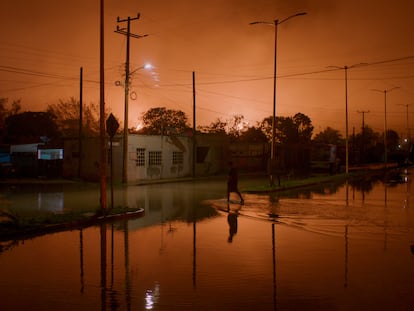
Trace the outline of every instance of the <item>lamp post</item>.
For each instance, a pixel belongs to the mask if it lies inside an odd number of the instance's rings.
[[[129,108],[129,90],[130,80],[131,76],[139,70],[144,69],[152,69],[152,65],[148,63],[132,71],[129,70],[129,61],[127,66],[126,64],[125,80],[123,85],[121,81],[116,81],[115,84],[117,86],[124,86],[124,118],[123,141],[123,163],[122,180],[123,184],[128,182],[128,164],[127,166],[128,160],[128,130],[129,116],[128,112]]]
[[[274,57],[273,88],[273,104],[272,127],[271,150],[271,160],[270,181],[270,185],[274,186],[274,179],[272,169],[274,164],[275,156],[275,142],[276,120],[276,87],[277,65],[277,35],[278,25],[288,20],[297,16],[300,16],[308,14],[305,12],[301,12],[290,16],[282,20],[276,19],[272,22],[264,21],[259,21],[251,22],[250,25],[261,24],[270,25],[274,27]]]
[[[345,136],[346,162],[346,176],[348,176],[349,170],[349,145],[348,130],[349,128],[348,123],[349,125],[348,118],[348,69],[349,69],[364,65],[368,65],[365,63],[359,63],[351,66],[346,66],[348,65],[342,66],[328,66],[328,68],[343,69],[344,71],[345,77],[344,75],[345,83],[345,117],[346,127]]]
[[[387,93],[391,92],[391,91],[400,88],[398,87],[391,87],[393,88],[381,90],[377,89],[372,89],[372,91],[374,91],[384,93],[384,167],[386,170],[387,166]]]

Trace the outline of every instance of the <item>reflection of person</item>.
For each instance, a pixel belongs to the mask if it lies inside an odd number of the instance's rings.
[[[231,243],[233,239],[233,237],[237,232],[238,223],[237,216],[238,218],[238,213],[230,212],[228,215],[227,219],[229,226],[229,233],[228,242]]]
[[[230,200],[230,193],[233,192],[237,193],[239,195],[242,205],[244,202],[243,198],[242,196],[238,189],[238,172],[236,167],[232,165],[234,164],[230,161],[229,164],[230,170],[229,168],[227,187],[227,197],[228,203]]]

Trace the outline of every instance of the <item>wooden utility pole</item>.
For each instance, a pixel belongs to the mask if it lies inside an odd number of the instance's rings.
[[[107,207],[106,178],[106,155],[107,151],[106,144],[105,117],[104,87],[104,0],[101,0],[100,3],[100,203],[101,209],[105,215]]]
[[[115,32],[126,36],[127,41],[126,44],[126,51],[125,74],[125,78],[124,89],[125,93],[124,114],[124,119],[123,142],[123,167],[122,182],[127,184],[128,180],[128,119],[129,91],[130,69],[129,58],[130,60],[130,37],[139,38],[147,36],[134,34],[130,32],[130,25],[131,21],[140,19],[140,14],[138,13],[136,17],[132,18],[128,16],[126,19],[120,19],[118,16],[117,21],[118,23],[127,22],[127,28],[120,28],[118,24]]]

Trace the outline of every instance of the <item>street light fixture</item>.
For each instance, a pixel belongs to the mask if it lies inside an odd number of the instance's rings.
[[[400,88],[396,86],[389,89],[380,90],[378,89],[370,89],[373,91],[384,93],[384,167],[386,170],[387,166],[387,93],[388,93],[396,89],[398,89]]]
[[[288,20],[297,16],[300,16],[308,14],[305,12],[300,12],[281,20],[277,19],[271,22],[265,21],[259,21],[251,22],[250,25],[262,24],[269,25],[274,27],[274,69],[273,78],[274,82],[273,95],[273,104],[272,127],[271,150],[271,154],[270,179],[270,185],[273,186],[274,184],[273,169],[275,158],[275,145],[276,111],[276,85],[277,63],[277,33],[278,25]]]
[[[328,68],[340,69],[342,70],[343,68],[345,75],[345,118],[346,126],[345,141],[346,147],[345,145],[346,153],[346,175],[348,178],[349,168],[349,147],[348,128],[349,130],[348,121],[348,69],[349,69],[365,65],[367,65],[367,63],[360,63],[350,66],[346,66],[348,65],[342,66],[328,66]]]

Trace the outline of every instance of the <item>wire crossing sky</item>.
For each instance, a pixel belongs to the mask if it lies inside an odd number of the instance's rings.
[[[292,116],[300,111],[310,117],[317,133],[329,126],[345,132],[345,84],[343,70],[331,68],[365,64],[348,70],[348,102],[350,131],[360,131],[362,118],[358,111],[371,111],[365,118],[365,124],[379,132],[383,131],[384,108],[382,95],[369,90],[399,87],[387,97],[388,128],[396,130],[401,136],[407,133],[407,104],[409,123],[413,124],[414,104],[414,41],[411,33],[414,28],[414,20],[411,15],[414,5],[411,0],[377,1],[339,0],[335,1],[317,0],[207,0],[203,1],[183,0],[105,0],[105,101],[107,106],[119,120],[123,120],[124,89],[118,81],[125,81],[125,67],[126,39],[115,32],[118,18],[136,17],[139,12],[141,17],[131,25],[131,32],[147,36],[131,42],[130,58],[131,72],[149,62],[155,67],[151,71],[140,70],[131,75],[129,118],[130,126],[137,126],[142,113],[153,107],[165,107],[184,111],[188,116],[192,115],[192,71],[196,75],[197,125],[207,125],[219,118],[225,120],[236,114],[242,114],[251,126],[272,114],[274,41],[274,28],[267,25],[249,25],[255,21],[272,22],[303,11],[308,14],[287,21],[278,26],[277,59],[277,116]],[[0,97],[7,97],[10,101],[21,99],[23,110],[42,111],[50,104],[79,97],[79,70],[83,67],[84,87],[84,102],[99,103],[99,0],[73,0],[66,2],[47,0],[16,0],[0,2]]]

